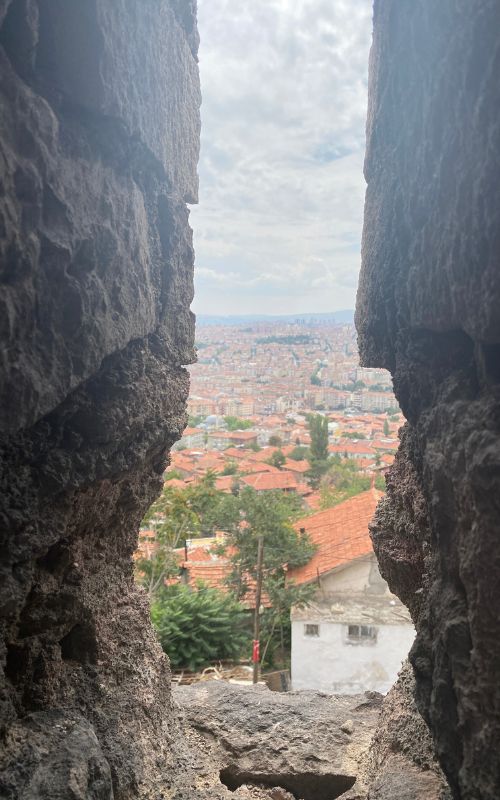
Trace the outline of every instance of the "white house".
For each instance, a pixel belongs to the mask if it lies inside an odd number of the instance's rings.
[[[393,684],[413,641],[415,632],[407,609],[389,590],[379,571],[367,528],[381,494],[372,489],[337,506],[304,519],[297,524],[308,532],[318,549],[311,563],[289,573],[299,583],[314,583],[317,588],[314,600],[308,607],[292,609],[292,636],[291,675],[293,689],[315,689],[340,694],[354,694],[369,690],[386,693]]]

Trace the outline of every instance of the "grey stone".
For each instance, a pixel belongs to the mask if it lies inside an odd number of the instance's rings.
[[[496,800],[500,794],[500,668],[499,565],[498,552],[500,473],[500,272],[498,268],[500,203],[500,106],[499,57],[500,5],[494,0],[401,3],[397,0],[378,0],[374,7],[374,37],[370,61],[368,135],[365,171],[367,182],[362,265],[355,316],[363,365],[386,367],[392,371],[395,393],[407,420],[395,464],[388,476],[388,492],[377,512],[372,532],[381,570],[391,589],[410,607],[418,632],[410,657],[416,674],[416,704],[430,727],[437,755],[457,800]]]
[[[0,757],[0,795],[7,800],[18,798],[25,800],[112,800],[113,794],[110,766],[103,754],[93,729],[84,718],[73,712],[34,712],[11,726]]]
[[[113,798],[192,796],[194,781],[170,696],[170,670],[151,628],[147,598],[134,584],[132,559],[140,520],[160,489],[169,449],[185,427],[188,375],[183,366],[194,359],[194,318],[189,308],[192,298],[193,249],[186,202],[196,200],[199,106],[195,5],[191,2],[105,0],[14,0],[0,3],[0,545],[0,731],[7,750],[1,779],[11,800],[40,797]]]
[[[371,779],[368,800],[450,800],[451,793],[444,776],[437,762],[430,733],[426,724],[418,713],[413,695],[415,682],[411,667],[407,662],[401,672],[395,685],[384,699],[378,724],[370,748],[368,769]]]
[[[261,788],[265,785],[283,789],[304,800],[319,800],[341,796],[350,800],[365,800],[367,791],[368,779],[366,771],[368,749],[378,720],[382,699],[380,695],[337,696],[310,691],[302,691],[283,693],[273,692],[262,686],[234,686],[221,681],[212,681],[174,688],[174,698],[181,706],[186,722],[186,736],[192,743],[192,751],[204,755],[208,780],[218,785],[220,780],[233,790],[240,786]],[[346,719],[350,719],[355,735],[342,731]]]

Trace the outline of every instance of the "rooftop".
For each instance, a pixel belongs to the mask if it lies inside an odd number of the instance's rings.
[[[294,526],[297,530],[304,529],[318,549],[310,562],[301,567],[290,570],[289,577],[299,584],[307,583],[343,564],[370,553],[373,549],[368,526],[382,493],[372,488],[336,506],[297,521]]]

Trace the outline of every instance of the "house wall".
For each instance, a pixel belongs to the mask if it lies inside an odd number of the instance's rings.
[[[320,584],[323,591],[328,592],[357,591],[355,592],[365,591],[370,594],[383,594],[389,592],[387,584],[381,576],[378,567],[374,553],[351,563],[349,565],[337,571],[333,571],[321,577]]]
[[[411,624],[379,625],[376,644],[351,644],[346,642],[347,625],[312,619],[309,622],[320,625],[320,634],[318,638],[304,635],[304,627],[308,619],[292,621],[291,679],[293,689],[313,689],[342,694],[353,694],[369,690],[387,693],[395,681],[399,670],[413,642],[415,632]]]

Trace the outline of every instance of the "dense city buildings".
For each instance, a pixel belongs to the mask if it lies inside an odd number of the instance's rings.
[[[354,326],[325,322],[298,322],[256,322],[249,325],[206,325],[198,328],[198,363],[191,367],[191,395],[189,401],[189,411],[192,416],[221,415],[242,417],[278,415],[284,417],[295,411],[323,411],[344,410],[350,413],[357,411],[380,413],[397,409],[389,374],[384,370],[360,368]]]
[[[298,320],[294,322],[267,321],[233,324],[198,325],[197,338],[198,362],[190,367],[191,389],[188,403],[189,423],[182,438],[174,448],[166,477],[186,485],[198,481],[209,471],[215,473],[217,488],[227,492],[235,491],[235,483],[261,491],[280,490],[296,492],[302,497],[305,509],[315,510],[328,504],[327,491],[311,481],[308,448],[310,444],[309,421],[311,414],[321,414],[328,419],[328,457],[347,463],[362,475],[380,479],[392,462],[398,446],[397,432],[403,421],[393,391],[389,374],[384,370],[360,367],[353,324],[338,324],[329,320]]]

